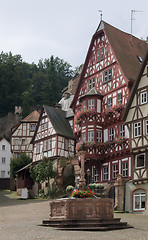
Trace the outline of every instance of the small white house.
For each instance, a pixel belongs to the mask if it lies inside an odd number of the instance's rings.
[[[4,137],[0,142],[0,188],[8,188],[10,184],[9,185],[10,181],[10,167],[11,151],[10,144]]]

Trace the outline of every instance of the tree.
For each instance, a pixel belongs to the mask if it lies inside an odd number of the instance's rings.
[[[42,183],[46,181],[48,182],[48,186],[50,187],[50,179],[55,177],[56,176],[56,172],[54,171],[52,163],[49,158],[44,157],[37,165],[33,166],[30,167],[30,175],[34,181],[38,183]]]
[[[33,161],[32,160],[28,155],[27,157],[26,153],[21,153],[19,157],[17,158],[15,158],[11,159],[10,168],[10,172],[12,177],[15,178],[16,176],[16,172]]]

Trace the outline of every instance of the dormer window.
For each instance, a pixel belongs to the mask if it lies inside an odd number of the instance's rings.
[[[95,103],[94,99],[89,99],[88,102],[88,109],[95,109]]]

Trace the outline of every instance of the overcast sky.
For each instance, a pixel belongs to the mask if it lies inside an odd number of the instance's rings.
[[[11,52],[14,54],[20,54],[25,62],[31,63],[33,62],[38,63],[39,59],[50,58],[51,55],[58,56],[71,64],[73,68],[74,68],[84,62],[91,39],[91,38],[98,26],[100,21],[100,15],[99,10],[103,10],[103,20],[116,27],[126,32],[131,32],[131,9],[144,12],[136,12],[134,15],[135,20],[133,22],[133,33],[136,37],[145,39],[148,35],[148,0],[123,0],[125,1],[117,0],[72,0],[0,0],[0,52]]]

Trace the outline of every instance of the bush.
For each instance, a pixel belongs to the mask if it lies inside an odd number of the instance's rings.
[[[96,192],[94,193],[101,193],[102,194],[104,192],[105,188],[103,184],[93,183],[94,184],[89,184],[90,189],[94,191]]]
[[[68,185],[66,188],[66,193],[71,193],[74,189],[75,188],[71,185]]]
[[[48,192],[47,195],[48,197],[53,199],[54,198],[56,197],[59,191],[59,189],[54,181],[51,186],[48,188]]]

